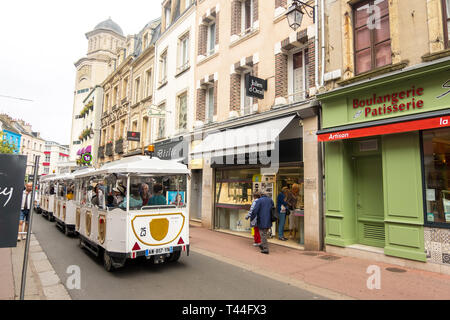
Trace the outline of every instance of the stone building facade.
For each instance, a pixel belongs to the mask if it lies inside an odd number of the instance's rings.
[[[191,200],[191,217],[204,227],[229,232],[246,234],[249,230],[241,216],[248,209],[252,192],[260,177],[274,180],[270,193],[275,201],[283,186],[292,187],[294,183],[300,185],[302,202],[297,208],[298,213],[293,224],[299,233],[290,241],[318,251],[321,247],[322,228],[321,207],[321,172],[319,143],[313,138],[319,126],[317,105],[314,96],[318,89],[318,30],[318,25],[313,23],[313,19],[305,14],[301,27],[295,31],[289,26],[285,15],[290,4],[286,1],[236,0],[232,1],[216,0],[204,0],[197,3],[197,56],[195,69],[196,97],[195,125],[189,166],[192,171],[192,188],[203,201],[197,203]],[[259,163],[252,166],[249,162],[217,165],[218,158],[229,156],[248,158],[251,150],[266,152],[265,143],[272,143],[271,152],[279,154],[279,162],[273,162],[280,169],[270,174],[264,173],[265,167]],[[274,129],[276,133],[269,141],[259,136],[252,144],[238,142],[223,145],[220,140],[220,132],[228,132],[231,137],[245,128],[249,130]],[[245,93],[247,75],[267,82],[263,98],[250,97]],[[228,199],[220,199],[218,188],[230,188],[225,182],[233,180],[245,182],[245,186],[240,185],[236,191],[243,200],[238,204]],[[278,238],[278,224],[273,225],[273,234]],[[316,5],[316,21],[318,23],[319,9]],[[244,171],[253,173],[249,176],[243,177]],[[279,144],[279,149],[273,149],[273,144]],[[313,7],[317,2],[309,1]],[[286,233],[289,228],[286,222]]]
[[[448,36],[450,12],[448,0],[412,1],[387,0],[379,1],[341,1],[329,1],[326,10],[326,47],[324,85],[318,97],[322,107],[322,128],[319,132],[319,140],[324,142],[325,158],[325,242],[327,251],[374,259],[396,264],[446,273],[450,273],[450,245],[448,239],[450,220],[447,195],[450,188],[445,177],[449,169],[446,165],[446,146],[449,140],[448,120],[450,103],[447,87],[450,58]],[[423,122],[431,123],[424,127]]]

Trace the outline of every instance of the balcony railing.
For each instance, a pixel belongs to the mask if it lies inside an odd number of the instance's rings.
[[[123,152],[123,139],[119,140],[118,139],[115,143],[115,152],[118,154],[123,154],[124,150]]]
[[[110,142],[106,144],[105,155],[108,156],[112,156],[113,154],[113,144],[114,143]]]

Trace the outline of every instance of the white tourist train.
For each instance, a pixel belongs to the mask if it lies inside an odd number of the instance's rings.
[[[42,208],[43,213],[52,214],[58,226],[68,235],[72,233],[78,235],[80,246],[87,249],[95,255],[103,258],[104,266],[108,272],[123,266],[127,259],[145,258],[157,263],[177,261],[184,250],[189,256],[189,211],[186,203],[187,195],[187,182],[189,171],[186,165],[172,160],[162,160],[145,156],[132,156],[108,163],[98,169],[87,168],[68,174],[48,176],[41,179],[41,199],[48,199]],[[53,207],[50,200],[51,192],[58,193],[54,196]]]
[[[55,211],[55,204],[56,206],[55,197],[56,199],[55,190],[55,183],[54,178],[55,180],[56,175],[47,175],[40,178],[40,187],[39,191],[40,207],[42,216],[46,218],[50,221],[54,221],[53,215]]]

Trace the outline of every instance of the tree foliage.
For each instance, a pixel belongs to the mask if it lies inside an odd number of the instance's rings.
[[[11,154],[15,152],[16,148],[15,144],[8,142],[5,138],[3,131],[0,131],[0,153],[7,154]]]

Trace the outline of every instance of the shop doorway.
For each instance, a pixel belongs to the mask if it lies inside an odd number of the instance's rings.
[[[378,247],[384,247],[385,243],[384,210],[382,159],[381,154],[370,154],[372,155],[356,156],[355,159],[354,177],[355,179],[355,209],[357,222],[358,238],[358,242],[361,244]]]
[[[192,170],[191,182],[190,205],[191,219],[202,220],[202,170]]]

